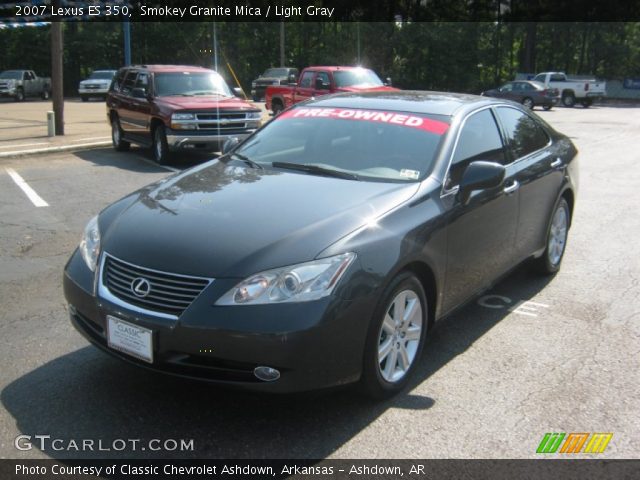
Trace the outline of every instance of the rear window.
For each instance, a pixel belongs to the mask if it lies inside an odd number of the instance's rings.
[[[260,131],[247,143],[239,148],[237,152],[267,167],[273,162],[284,162],[318,166],[358,175],[359,179],[368,180],[407,182],[419,180],[431,172],[442,137],[449,127],[449,117],[400,112],[340,108],[298,107],[283,113]]]

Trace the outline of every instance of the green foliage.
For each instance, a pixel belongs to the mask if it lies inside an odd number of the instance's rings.
[[[470,92],[475,93],[514,77],[517,72],[533,73],[546,70],[561,70],[571,74],[595,75],[609,79],[640,76],[640,23],[551,23],[457,22],[414,22],[405,20],[400,22],[285,22],[285,65],[301,68],[310,65],[363,65],[374,69],[382,77],[392,77],[395,85],[404,88]],[[132,61],[139,64],[164,63],[214,66],[213,42],[213,23],[169,23],[133,22],[131,26]],[[219,47],[218,70],[234,85],[234,73],[247,92],[252,79],[267,68],[280,65],[280,22],[217,22],[216,29]],[[121,67],[124,59],[122,23],[117,22],[70,23],[64,24],[65,68],[65,92],[74,94],[78,82],[94,69]],[[0,58],[0,70],[12,68],[30,68],[43,75],[50,75],[49,26],[0,30],[0,42],[3,52]],[[478,12],[470,14],[481,17],[489,15],[493,4],[489,1],[473,3]],[[407,11],[411,13],[413,2],[407,2]]]

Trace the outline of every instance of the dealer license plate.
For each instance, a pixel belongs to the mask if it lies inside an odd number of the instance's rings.
[[[152,330],[130,323],[116,317],[107,315],[107,338],[109,347],[149,363],[153,363],[153,349]]]

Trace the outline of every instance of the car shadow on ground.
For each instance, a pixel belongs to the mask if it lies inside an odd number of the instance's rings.
[[[116,439],[141,439],[140,446],[152,439],[194,439],[194,451],[152,452],[148,450],[102,451],[43,451],[47,455],[58,459],[81,458],[325,458],[350,440],[389,409],[427,410],[438,400],[415,392],[415,387],[428,392],[428,378],[468,348],[506,316],[507,310],[487,309],[473,302],[438,324],[431,334],[419,363],[414,380],[404,392],[388,400],[377,402],[363,398],[353,389],[275,396],[236,391],[148,372],[112,358],[89,346],[60,357],[13,381],[0,394],[2,404],[15,420],[19,431],[26,435],[47,435],[68,441],[72,439],[79,443],[84,439],[101,440],[106,448]],[[524,300],[532,298],[546,286],[551,278],[536,276],[520,268],[491,290],[498,294]]]
[[[98,166],[108,166],[136,172],[147,173],[156,173],[169,171],[153,161],[149,149],[132,146],[129,151],[119,152],[110,147],[92,149],[74,152],[75,157],[95,164]],[[203,163],[219,156],[215,153],[203,154],[195,153],[191,154],[181,153],[177,153],[168,165],[174,169],[184,170]]]

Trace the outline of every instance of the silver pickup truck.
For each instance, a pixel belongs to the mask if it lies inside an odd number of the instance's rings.
[[[38,96],[44,99],[49,99],[51,91],[51,79],[46,77],[38,77],[32,70],[8,70],[0,73],[0,97],[12,97],[17,101],[21,101],[30,96]]]

